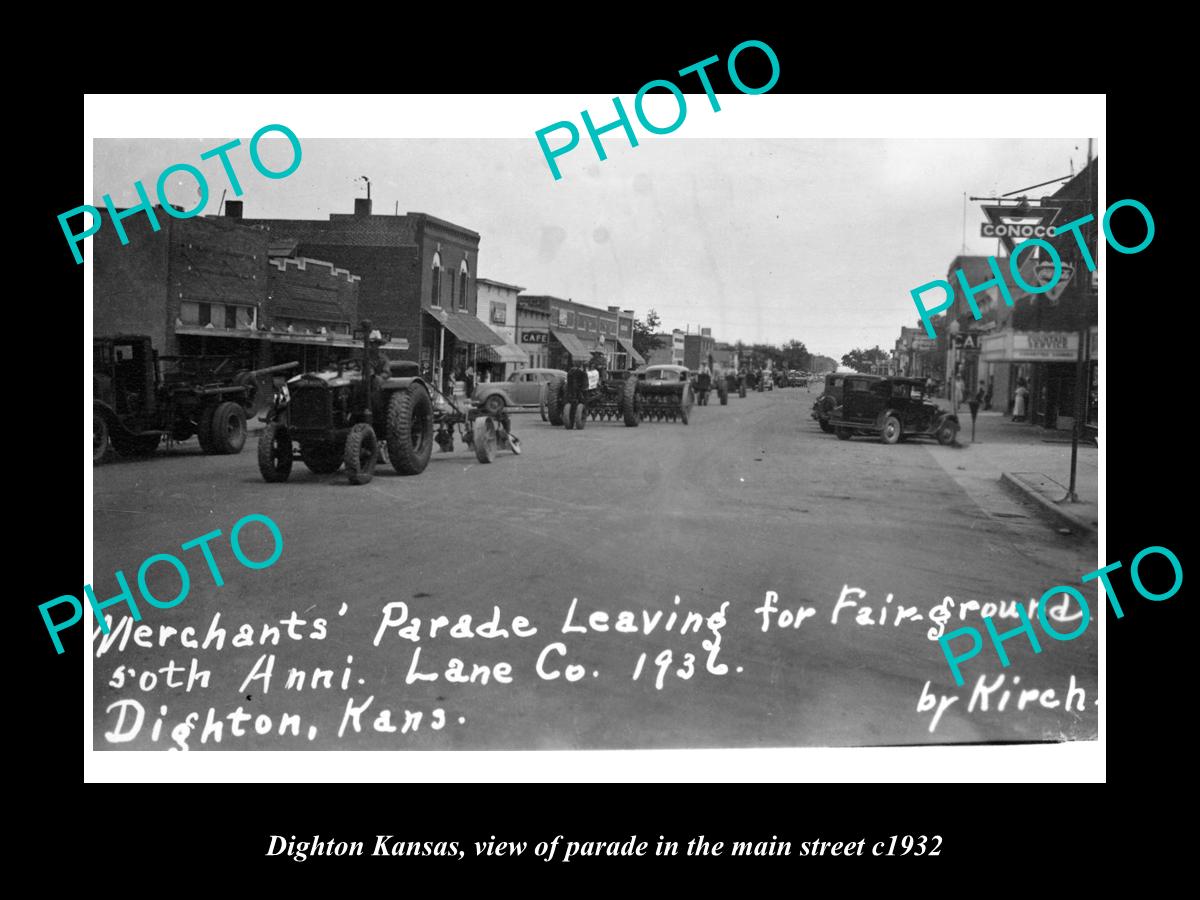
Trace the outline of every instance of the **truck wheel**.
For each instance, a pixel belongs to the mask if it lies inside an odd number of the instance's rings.
[[[902,432],[902,428],[900,420],[895,416],[888,416],[885,420],[881,428],[881,439],[886,444],[896,444],[900,439]]]
[[[260,433],[257,453],[259,470],[264,480],[270,483],[285,482],[289,477],[293,462],[292,443],[286,427],[275,423],[271,423]]]
[[[945,421],[939,428],[936,435],[939,444],[948,445],[954,443],[958,430],[958,425],[951,421]]]
[[[575,426],[576,430],[584,430],[588,415],[588,409],[586,403],[579,403],[575,405]]]
[[[489,415],[496,416],[500,414],[504,409],[506,404],[502,395],[496,394],[492,394],[485,400],[483,405],[484,409]]]
[[[836,435],[839,440],[848,441],[852,435],[850,429],[841,427],[836,427]]]
[[[622,388],[621,401],[621,411],[625,427],[636,427],[640,420],[637,408],[636,397],[637,379],[631,374],[626,380]]]
[[[314,443],[309,442],[301,445],[301,457],[305,465],[315,475],[326,475],[335,473],[341,468],[343,461],[342,450],[336,444]]]
[[[240,404],[227,401],[218,405],[212,415],[210,436],[212,452],[220,454],[237,454],[242,450],[246,437],[246,428],[245,411]]]
[[[473,441],[475,453],[478,461],[483,464],[493,463],[497,449],[497,437],[495,423],[489,416],[481,416],[475,419],[473,430]]]
[[[551,425],[556,427],[564,424],[563,418],[564,398],[563,391],[564,383],[561,379],[549,384],[546,390],[546,408],[548,420]]]
[[[418,384],[413,384],[408,389],[394,392],[389,401],[387,420],[387,450],[390,461],[396,472],[401,475],[415,475],[423,472],[429,462],[433,441],[433,420],[432,405],[427,391]]]
[[[110,453],[111,444],[108,424],[103,414],[93,411],[93,464],[101,464]]]
[[[826,433],[833,433],[834,428],[827,418],[819,418],[818,420],[821,430]]]
[[[215,407],[204,407],[198,412],[196,423],[196,434],[199,445],[203,453],[210,454],[214,452],[212,440],[212,420]]]
[[[378,455],[378,444],[376,435],[372,427],[366,423],[359,423],[352,428],[346,442],[344,452],[344,461],[351,484],[359,485],[369,483],[372,479]]]

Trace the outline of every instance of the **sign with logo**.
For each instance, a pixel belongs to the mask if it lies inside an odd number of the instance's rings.
[[[544,344],[548,343],[548,333],[540,331],[522,331],[520,337],[521,343],[540,344]]]
[[[1040,206],[981,206],[989,221],[981,225],[981,237],[1000,238],[1011,254],[1017,244],[1030,238],[1044,238],[1053,237],[1056,233],[1053,224],[1061,213],[1061,208]]]
[[[982,335],[975,333],[961,333],[952,336],[953,344],[956,349],[969,350],[979,350]]]
[[[1035,277],[1040,287],[1053,283],[1053,287],[1043,294],[1051,303],[1056,303],[1073,277],[1075,270],[1074,264],[1065,261],[1061,263],[1061,275],[1056,283],[1054,282],[1055,268],[1051,260],[1042,260],[1037,263],[1034,269]]]

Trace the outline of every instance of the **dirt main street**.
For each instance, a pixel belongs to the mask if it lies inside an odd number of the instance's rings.
[[[113,570],[124,570],[131,583],[146,556],[172,551],[190,567],[192,592],[177,608],[143,606],[143,628],[94,645],[96,749],[525,749],[800,746],[1094,738],[1097,730],[1096,622],[1076,641],[1052,641],[1035,625],[1043,650],[1036,655],[1021,635],[1005,643],[1013,664],[1003,670],[990,646],[964,666],[965,685],[957,689],[938,643],[928,637],[931,610],[950,597],[948,629],[983,624],[967,601],[1011,608],[1096,568],[1095,547],[1036,520],[993,515],[956,484],[925,443],[842,442],[820,431],[807,413],[816,394],[790,388],[693,409],[691,424],[590,422],[582,432],[553,428],[531,414],[514,418],[524,453],[481,466],[467,450],[435,455],[423,475],[401,478],[382,465],[370,485],[351,487],[343,474],[317,477],[297,463],[288,484],[265,484],[257,472],[253,437],[239,456],[203,457],[193,441],[154,458],[95,468],[95,588],[100,600],[118,593]],[[255,572],[235,562],[227,540],[232,523],[253,512],[271,517],[285,538],[282,556],[273,567]],[[219,527],[223,535],[211,545],[225,585],[216,587],[198,550],[180,552],[180,544]],[[180,585],[169,566],[158,566],[149,581],[158,596],[173,597]],[[255,548],[247,528],[247,554],[261,559],[270,542]],[[1000,631],[1020,625],[1017,618],[996,618]]]

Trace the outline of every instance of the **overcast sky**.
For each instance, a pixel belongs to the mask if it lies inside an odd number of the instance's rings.
[[[554,181],[534,140],[418,140],[302,139],[303,159],[295,174],[269,181],[252,169],[244,144],[230,155],[242,184],[247,218],[327,218],[331,212],[349,213],[366,188],[358,176],[369,176],[375,213],[422,211],[480,232],[479,275],[589,304],[659,311],[665,328],[710,326],[717,340],[780,343],[796,337],[812,351],[838,358],[854,346],[892,346],[901,326],[917,324],[909,289],[942,276],[963,245],[963,195],[995,196],[1079,171],[1086,158],[1086,140],[747,140],[661,139],[630,146],[606,139],[609,159],[600,163],[584,144],[560,160],[564,178]],[[221,138],[196,140],[95,140],[95,205],[107,191],[119,207],[137,202],[132,183],[140,177],[152,197],[158,173],[173,163],[190,162],[206,173],[212,192],[206,212],[215,213],[227,181],[217,160],[199,161],[199,154],[223,142]],[[966,252],[995,255],[998,242],[981,238],[979,204],[967,205]],[[168,184],[168,199],[189,209],[198,201],[193,178],[180,174]],[[263,141],[263,160],[281,170],[289,160],[286,141]],[[1030,192],[1034,198],[1057,189],[1052,185]]]

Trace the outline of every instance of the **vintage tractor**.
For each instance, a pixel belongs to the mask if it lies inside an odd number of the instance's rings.
[[[259,440],[258,461],[261,476],[268,482],[287,481],[296,456],[316,475],[334,474],[344,465],[351,484],[366,484],[372,479],[377,462],[383,458],[401,475],[419,475],[428,465],[435,439],[443,450],[452,448],[454,429],[461,428],[464,441],[474,449],[481,462],[492,462],[497,445],[506,444],[519,453],[519,446],[493,418],[478,410],[461,410],[420,377],[416,362],[389,361],[371,345],[386,343],[387,337],[364,321],[361,325],[363,340],[362,360],[341,362],[329,372],[303,374],[288,382],[288,397],[280,398],[267,418],[267,425]],[[436,406],[430,394],[440,398]]]
[[[726,398],[733,393],[737,393],[739,397],[746,398],[746,376],[744,372],[739,374],[730,373],[725,376]],[[722,399],[722,404],[726,403],[728,399]]]
[[[558,379],[547,384],[546,395],[547,418],[552,425],[562,425],[569,429],[583,429],[587,418],[603,420],[621,419],[627,427],[636,427],[640,421],[636,399],[639,384],[631,372],[608,372],[603,355],[596,353],[593,357],[593,368],[586,370],[577,366],[569,371],[565,379]]]
[[[268,407],[275,393],[275,376],[296,367],[293,363],[252,370],[235,356],[158,357],[147,335],[122,335],[94,340],[93,375],[93,462],[100,463],[112,449],[124,457],[152,454],[164,438],[172,443],[196,436],[205,454],[238,454],[246,441],[246,421]]]

